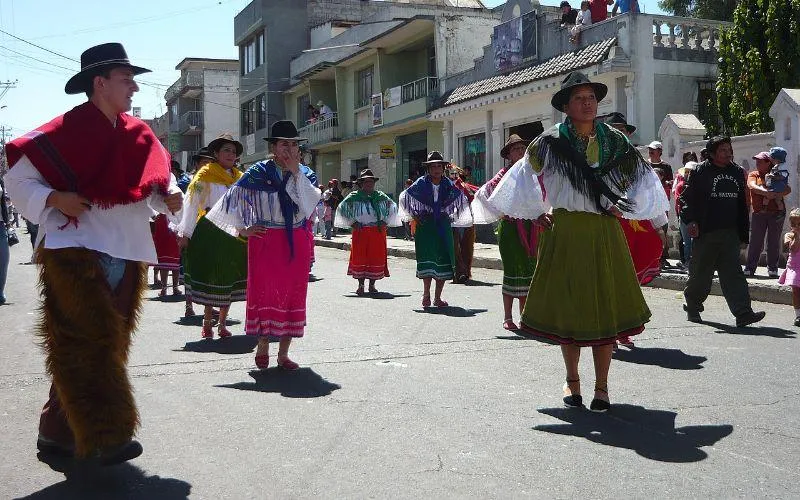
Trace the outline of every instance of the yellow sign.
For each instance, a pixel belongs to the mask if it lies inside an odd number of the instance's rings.
[[[388,145],[380,145],[380,159],[395,159],[395,147],[393,143]]]

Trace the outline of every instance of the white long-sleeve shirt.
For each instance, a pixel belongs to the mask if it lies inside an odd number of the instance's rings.
[[[197,182],[194,190],[187,191],[184,197],[184,204],[182,217],[180,221],[176,226],[176,234],[180,237],[191,237],[198,221],[198,214],[201,209],[206,212],[217,203],[217,201],[223,197],[230,187],[221,184],[205,182]]]
[[[36,247],[44,239],[44,247],[49,249],[70,248],[86,248],[105,253],[116,258],[157,264],[157,257],[150,229],[149,220],[154,211],[178,217],[182,214],[170,214],[164,202],[164,196],[155,192],[142,201],[123,205],[118,205],[105,209],[94,205],[79,217],[77,226],[68,223],[67,217],[57,209],[46,206],[47,198],[54,190],[26,156],[22,157],[4,177],[9,195],[25,218],[39,226]],[[168,191],[168,195],[181,192],[172,176]]]

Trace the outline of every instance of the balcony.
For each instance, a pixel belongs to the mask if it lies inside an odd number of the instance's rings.
[[[434,77],[425,77],[388,90],[387,95],[384,99],[386,108],[384,112],[384,125],[423,115],[435,107],[436,100],[439,96],[439,79]]]
[[[165,93],[165,99],[168,104],[179,97],[198,97],[202,92],[204,84],[204,77],[202,71],[186,71],[174,84],[169,87]]]
[[[203,111],[188,111],[180,116],[177,120],[170,124],[170,131],[173,132],[184,135],[196,135],[202,133],[203,123]]]
[[[317,121],[299,129],[299,135],[308,139],[308,145],[313,146],[339,140],[340,139],[338,119],[338,113],[333,113],[330,117],[318,120]]]

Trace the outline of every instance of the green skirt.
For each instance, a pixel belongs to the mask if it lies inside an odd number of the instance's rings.
[[[516,220],[501,219],[496,230],[498,241],[499,250],[503,266],[503,275],[502,294],[513,297],[527,297],[536,265],[536,258],[529,255],[521,243]],[[532,221],[523,221],[524,227],[527,232],[532,230]]]
[[[186,291],[191,297],[193,302],[203,305],[221,307],[228,306],[232,302],[245,300],[247,281],[247,240],[231,236],[203,217],[199,221],[194,231],[185,254],[184,277]]]
[[[623,232],[615,218],[604,215],[558,209],[554,213],[554,227],[541,235],[538,251],[538,262],[522,317],[522,328],[540,340],[551,343],[587,346],[614,343],[616,339],[641,333],[651,314],[642,294]]]
[[[431,217],[420,219],[416,226],[415,243],[417,270],[416,277],[421,278],[433,278],[439,280],[448,280],[454,277],[455,260],[453,236],[449,218],[444,218],[442,235]]]

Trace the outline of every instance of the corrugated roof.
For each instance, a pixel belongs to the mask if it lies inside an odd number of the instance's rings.
[[[557,56],[539,64],[522,69],[505,75],[501,75],[481,80],[455,88],[442,103],[442,107],[447,106],[478,97],[560,74],[564,74],[579,69],[599,63],[606,58],[610,49],[616,42],[616,36],[587,46],[578,50]]]

